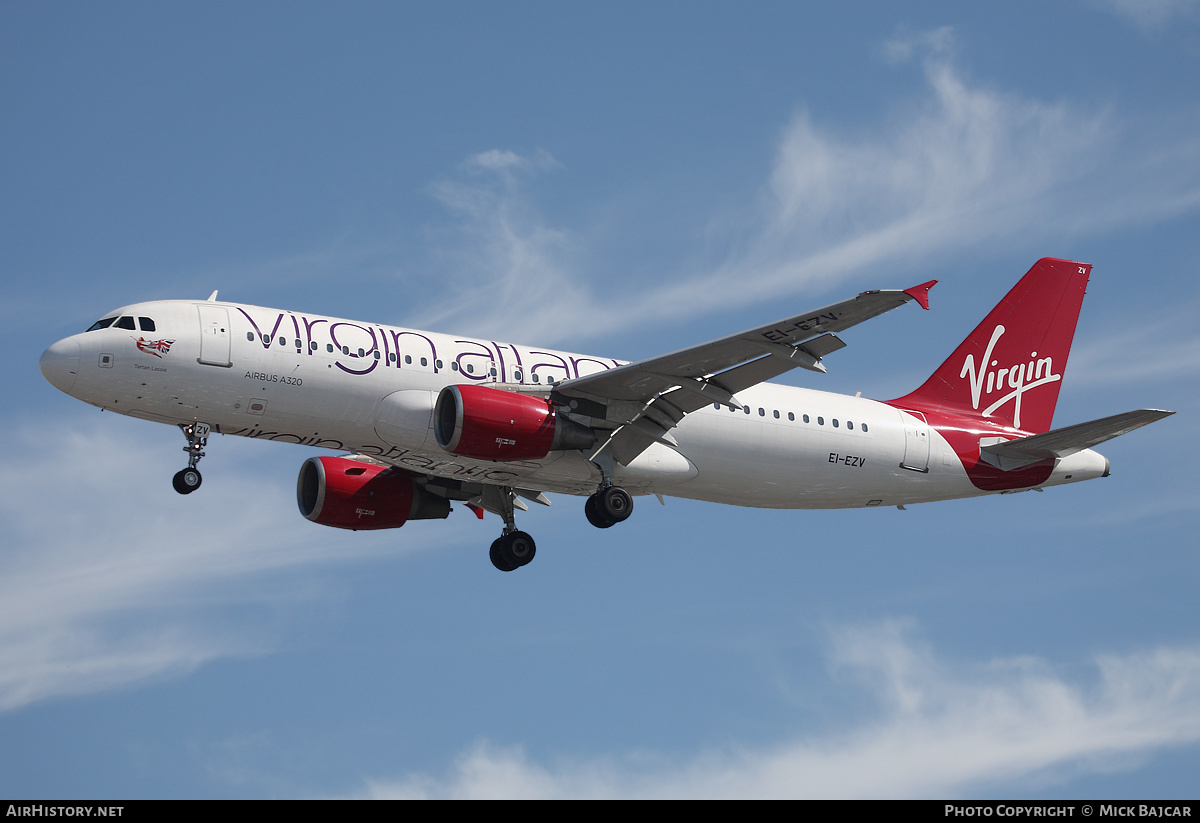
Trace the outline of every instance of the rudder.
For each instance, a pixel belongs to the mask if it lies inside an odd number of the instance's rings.
[[[1091,268],[1090,264],[1044,257],[1035,264],[920,388],[890,404],[921,411],[954,413],[986,418],[991,422],[1034,433],[1049,431]]]

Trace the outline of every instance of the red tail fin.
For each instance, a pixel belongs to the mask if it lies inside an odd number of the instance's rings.
[[[892,404],[920,411],[943,411],[987,418],[995,423],[1035,433],[1049,431],[1091,266],[1083,263],[1047,258],[1039,260],[983,321],[920,388]]]

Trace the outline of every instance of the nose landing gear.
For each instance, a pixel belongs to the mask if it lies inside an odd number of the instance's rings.
[[[176,473],[172,480],[173,487],[179,494],[188,494],[200,487],[202,480],[201,475],[197,469],[188,467]]]
[[[188,424],[181,424],[180,429],[189,443],[183,450],[189,454],[188,467],[176,473],[173,478],[172,483],[175,490],[181,494],[189,494],[199,488],[202,481],[202,477],[196,466],[199,461],[203,457],[208,435],[211,429],[208,424],[196,422]]]

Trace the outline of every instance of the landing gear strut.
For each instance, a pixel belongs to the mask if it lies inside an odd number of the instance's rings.
[[[189,444],[182,450],[188,453],[188,467],[175,474],[172,481],[174,489],[181,494],[189,494],[200,487],[202,480],[201,474],[195,466],[204,455],[204,449],[210,429],[209,425],[202,423],[196,422],[188,424],[181,424],[180,428]]]
[[[528,534],[515,528],[514,495],[511,487],[498,487],[497,507],[505,523],[502,535],[491,544],[489,555],[492,563],[498,570],[508,572],[532,562],[536,552],[535,540]]]
[[[601,483],[596,493],[590,496],[585,503],[585,514],[589,522],[595,527],[605,529],[625,520],[631,515],[633,506],[633,499],[626,490],[612,483],[613,464],[611,457],[604,452],[593,457],[593,462],[601,473]]]

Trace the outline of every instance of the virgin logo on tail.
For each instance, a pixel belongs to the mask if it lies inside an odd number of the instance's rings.
[[[990,401],[993,394],[1011,389],[981,411],[982,417],[989,417],[1007,402],[1013,401],[1013,427],[1021,428],[1021,399],[1024,393],[1034,388],[1061,380],[1061,374],[1054,372],[1052,357],[1037,358],[1037,352],[1031,352],[1029,361],[996,369],[998,362],[992,359],[993,350],[1006,329],[1003,325],[996,325],[982,359],[977,368],[972,354],[966,355],[959,378],[969,377],[973,409],[980,410],[981,396]]]

